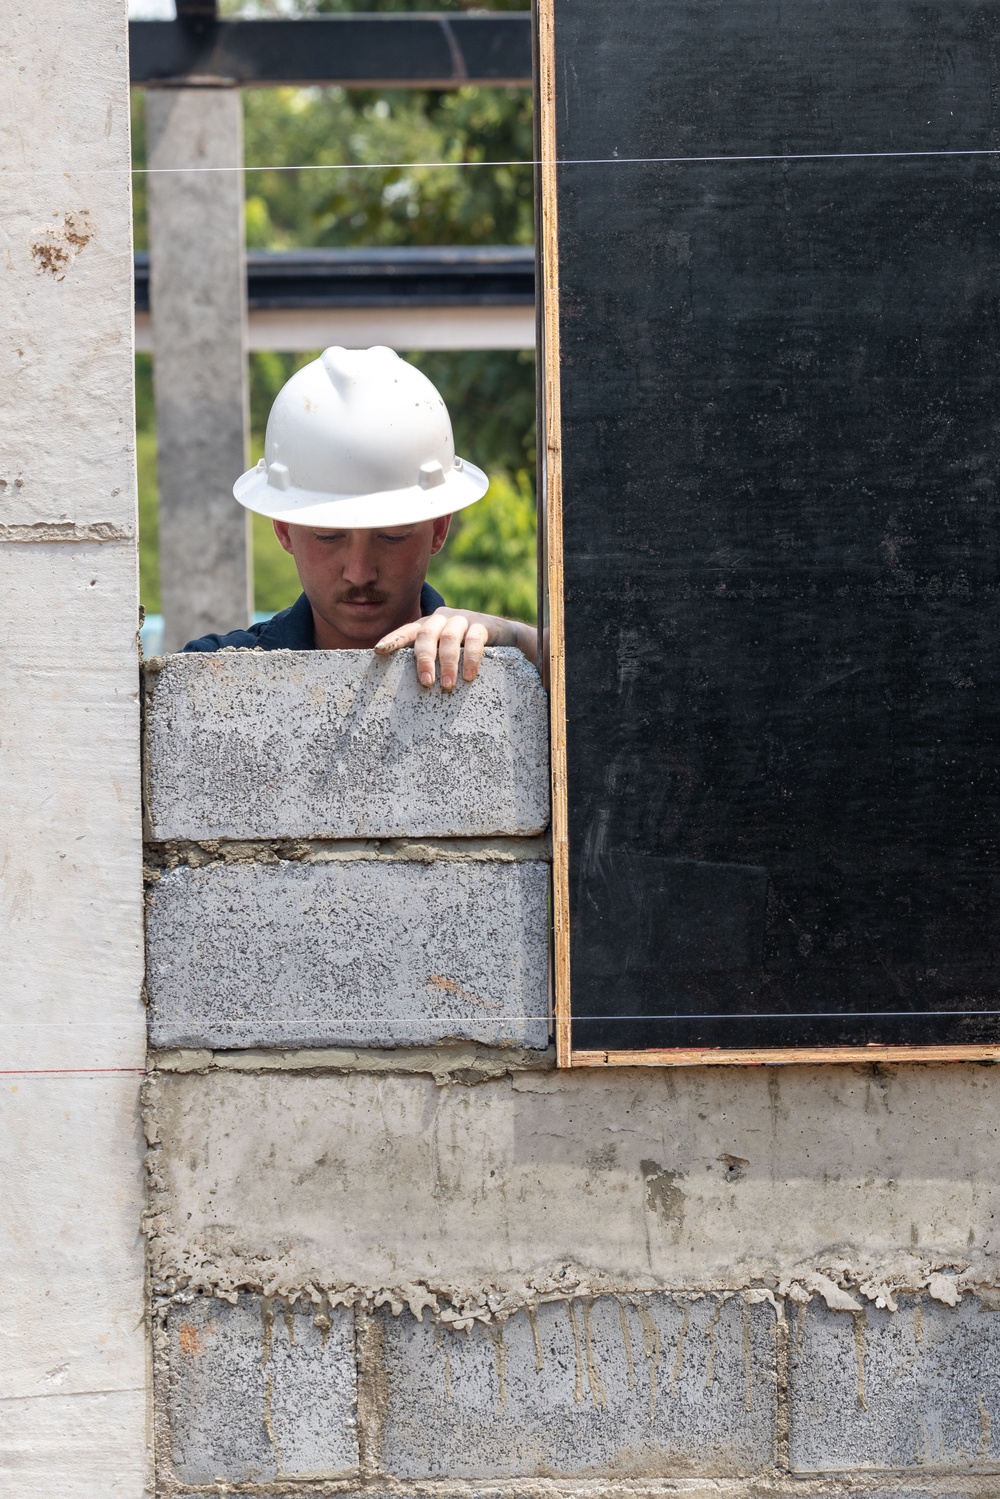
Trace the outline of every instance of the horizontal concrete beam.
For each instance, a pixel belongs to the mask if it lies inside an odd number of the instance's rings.
[[[248,347],[251,352],[264,351],[301,352],[337,344],[349,348],[367,348],[378,343],[401,350],[470,350],[535,349],[536,333],[534,308],[529,306],[473,306],[430,305],[417,307],[271,308],[248,311]],[[151,317],[148,312],[136,313],[136,350],[155,354]]]
[[[495,1293],[515,1304],[556,1290],[731,1289],[762,1282],[839,1295],[831,1277],[869,1289],[844,1301],[851,1308],[905,1286],[944,1297],[956,1295],[957,1273],[983,1286],[1000,1279],[993,1226],[1000,1216],[1000,1069],[950,1064],[879,1069],[857,1067],[520,1072],[467,1087],[440,1086],[431,1075],[255,1073],[160,1074],[150,1088],[159,1137],[153,1264],[157,1275],[182,1274],[215,1286],[262,1285],[373,1288],[422,1284],[458,1301]]]
[[[418,686],[410,651],[382,661],[369,651],[275,652],[237,651],[156,658],[145,666],[144,764],[148,837],[158,841],[189,839],[461,837],[538,834],[549,823],[547,700],[536,671],[517,650],[490,649],[477,680],[448,694]]]
[[[548,1039],[548,865],[537,862],[337,859],[321,863],[239,863],[167,870],[154,882],[148,899],[147,966],[151,1044],[157,1047],[411,1046],[452,1038],[545,1049]]]

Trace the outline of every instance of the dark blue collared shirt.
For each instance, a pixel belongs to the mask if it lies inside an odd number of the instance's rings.
[[[185,652],[211,652],[228,648],[275,650],[315,650],[314,622],[311,606],[304,592],[292,606],[274,615],[270,620],[222,635],[210,634],[190,642],[183,648]],[[446,602],[438,592],[425,582],[421,591],[420,602],[422,615],[427,616]]]

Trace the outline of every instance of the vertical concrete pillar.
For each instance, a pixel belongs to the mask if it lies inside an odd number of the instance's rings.
[[[137,648],[137,574],[127,36],[124,0],[33,0],[4,6],[0,38],[0,160],[3,285],[0,343],[0,1054],[0,1412],[0,1493],[27,1499],[134,1499],[147,1491],[146,1349],[143,1326],[142,1175],[138,1103],[144,1048]]]
[[[195,635],[247,626],[252,608],[248,517],[232,498],[232,484],[247,464],[247,347],[243,205],[242,103],[237,89],[199,88],[147,92],[148,196],[155,401],[158,439],[159,548],[166,651],[177,650]]]

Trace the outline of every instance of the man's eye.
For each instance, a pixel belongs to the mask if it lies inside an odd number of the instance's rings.
[[[396,543],[402,542],[409,539],[409,535],[399,536],[400,535],[379,534],[378,539],[383,542]]]

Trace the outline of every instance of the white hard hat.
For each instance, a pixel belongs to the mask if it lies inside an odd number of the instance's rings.
[[[451,422],[444,401],[428,378],[386,346],[352,351],[333,346],[296,373],[278,393],[267,421],[264,458],[234,484],[234,496],[246,508],[274,519],[312,527],[361,528],[397,526],[434,518],[469,506],[484,495],[490,483],[483,471],[455,456]]]

